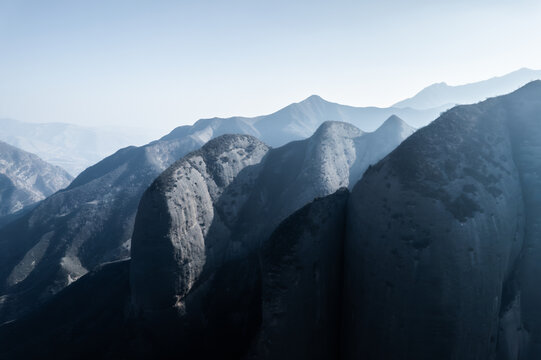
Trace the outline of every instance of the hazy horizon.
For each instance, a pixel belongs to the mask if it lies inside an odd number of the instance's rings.
[[[30,122],[64,122],[87,126],[114,126],[153,127],[162,132],[208,117],[253,116],[271,113],[292,102],[298,102],[315,93],[329,101],[355,106],[374,106],[385,107],[412,96],[425,87],[438,82],[457,85],[488,79],[523,68],[541,69],[541,50],[531,46],[541,35],[540,26],[536,20],[541,5],[534,1],[480,1],[419,1],[409,5],[396,1],[374,3],[345,1],[330,3],[318,1],[289,3],[281,1],[271,3],[239,1],[224,3],[204,1],[198,3],[166,1],[148,3],[141,1],[98,1],[90,3],[63,1],[0,1],[0,44],[4,52],[0,62],[0,117]]]

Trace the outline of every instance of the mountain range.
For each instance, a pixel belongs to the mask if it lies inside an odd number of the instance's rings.
[[[541,297],[537,280],[541,272],[539,171],[541,167],[541,81],[533,82],[510,94],[472,105],[455,107],[424,128],[411,135],[380,161],[369,167],[360,179],[350,179],[355,162],[350,160],[364,134],[347,123],[324,123],[311,138],[273,149],[250,135],[223,135],[168,167],[146,190],[140,202],[134,228],[131,260],[102,265],[28,315],[0,327],[0,354],[13,358],[42,354],[68,357],[87,353],[104,358],[127,357],[193,358],[260,359],[306,358],[315,359],[498,359],[531,360],[540,358],[541,314],[538,309]],[[301,189],[319,198],[303,206],[289,205],[304,201]],[[94,301],[84,294],[99,294]],[[99,329],[108,323],[105,335]]]
[[[473,103],[484,100],[489,97],[506,94],[535,79],[541,79],[541,70],[521,69],[505,75],[487,80],[459,86],[450,86],[444,83],[433,84],[412,97],[387,108],[346,106],[326,101],[315,94],[301,102],[292,104],[272,114],[250,118],[242,117],[202,119],[192,126],[181,126],[175,130],[183,136],[189,133],[203,144],[215,136],[214,133],[233,133],[238,131],[255,136],[271,146],[280,146],[291,141],[307,138],[325,121],[336,121],[349,122],[364,131],[373,131],[392,115],[397,115],[416,128],[425,126],[446,110],[457,104]],[[32,123],[0,118],[0,140],[29,152],[36,154],[46,161],[65,169],[73,176],[77,176],[85,169],[125,146],[145,144],[153,138],[154,131],[132,128],[90,128],[63,123]]]
[[[195,123],[192,133],[177,129],[160,140],[141,147],[125,148],[84,171],[65,189],[48,198],[19,219],[0,228],[0,293],[3,297],[0,306],[0,321],[14,318],[45,300],[101,263],[129,258],[133,226],[139,201],[144,191],[162,171],[186,154],[199,148],[204,143],[200,136],[204,122]],[[321,194],[350,183],[350,167],[352,179],[358,179],[367,167],[383,157],[414,131],[397,117],[391,117],[374,133],[363,133],[352,125],[325,123],[315,135],[307,140],[294,142],[272,151],[273,158],[279,159],[286,157],[295,171],[302,169],[301,165],[314,167],[317,177],[325,176],[328,186],[312,192],[302,191],[291,207],[275,214],[275,224],[285,215]],[[242,128],[222,127],[214,128],[212,122],[205,128],[205,132],[217,137],[222,132],[242,133]],[[345,131],[348,143],[338,148],[333,139],[338,138],[334,131]],[[311,176],[299,173],[299,185]],[[263,193],[269,185],[262,178],[260,188]],[[283,176],[293,176],[295,172],[290,172]],[[285,198],[291,195],[285,193],[279,195]],[[291,189],[289,194],[295,193],[296,189]],[[276,213],[276,209],[270,209],[271,213]]]
[[[50,195],[63,188],[68,186],[72,179],[70,175],[62,169],[47,163],[37,156],[0,141],[0,217],[2,217],[13,214],[44,199]]]
[[[457,89],[444,86],[429,87],[409,101],[419,107],[438,104],[439,108],[356,108],[330,103],[315,95],[269,115],[253,118],[203,119],[190,126],[183,126],[144,146],[123,148],[80,173],[65,189],[70,175],[17,148],[0,142],[0,173],[5,179],[0,196],[28,198],[46,190],[53,195],[24,203],[9,200],[6,214],[21,210],[7,225],[0,224],[0,325],[0,358],[57,357],[141,358],[180,355],[189,358],[212,357],[258,359],[289,358],[537,359],[541,354],[541,313],[537,310],[541,249],[537,244],[541,207],[539,201],[541,81],[534,81],[510,94],[446,111],[430,124],[430,115],[447,108]],[[506,76],[462,88],[463,101],[519,84],[537,73],[524,69]],[[422,128],[417,132],[393,112],[408,118]]]
[[[487,80],[461,85],[453,86],[449,85],[444,82],[438,83],[428,86],[412,97],[401,101],[393,105],[393,107],[403,108],[428,109],[438,107],[451,107],[458,104],[472,104],[486,99],[492,97],[509,93],[532,81],[541,79],[541,70],[535,70],[523,68],[502,76],[492,78]]]
[[[143,144],[151,140],[147,132],[133,128],[93,128],[64,123],[36,123],[24,122],[11,119],[0,119],[0,140],[26,151],[36,154],[44,160],[54,165],[61,167],[73,176],[77,176],[83,170],[115,152],[119,149],[130,145]]]

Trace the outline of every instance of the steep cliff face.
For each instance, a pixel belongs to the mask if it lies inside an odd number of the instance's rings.
[[[257,340],[257,344],[252,359],[338,359],[340,355],[340,333],[342,303],[343,249],[346,215],[346,205],[349,192],[344,188],[331,195],[314,201],[293,214],[281,223],[261,249],[262,321]]]
[[[352,192],[349,205],[345,259],[344,352],[349,359],[413,358],[418,359],[484,359],[498,357],[504,359],[533,359],[539,356],[538,337],[541,318],[537,305],[541,299],[536,283],[539,277],[538,224],[539,209],[538,174],[541,164],[540,138],[541,82],[535,82],[508,96],[492,99],[478,105],[453,108],[432,124],[413,135],[386,158],[368,171]]]
[[[26,207],[44,199],[55,192],[68,186],[72,178],[67,172],[60,168],[52,165],[44,161],[37,156],[0,141],[0,217],[12,214]]]
[[[541,123],[541,81],[536,81],[503,98],[500,111],[507,121],[512,142],[513,155],[520,177],[525,213],[525,222],[522,253],[514,275],[506,282],[505,305],[501,310],[501,318],[499,342],[500,350],[499,355],[501,359],[536,359],[541,358],[541,310],[538,306],[541,302],[541,289],[540,284],[541,272]]]
[[[158,311],[174,306],[182,312],[185,297],[202,275],[203,270],[211,271],[243,253],[243,244],[231,238],[231,230],[237,215],[252,187],[259,168],[248,166],[259,164],[270,148],[252,136],[242,135],[225,135],[206,144],[201,150],[191,154],[173,165],[157,179],[145,193],[141,201],[135,227],[133,239],[131,275],[133,299],[138,308],[146,312]]]

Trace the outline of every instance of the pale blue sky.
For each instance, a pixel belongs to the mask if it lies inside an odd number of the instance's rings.
[[[344,104],[386,106],[411,95],[431,83],[443,81],[453,84],[470,82],[504,74],[522,67],[541,69],[541,1],[464,0],[302,1],[235,1],[39,0],[0,0],[0,116],[35,122],[61,121],[80,124],[153,126],[165,132],[178,125],[191,123],[203,117],[265,114],[313,94]]]

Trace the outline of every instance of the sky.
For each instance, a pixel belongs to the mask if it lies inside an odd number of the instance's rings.
[[[455,85],[486,79],[526,67],[541,70],[541,2],[537,0],[416,0],[342,1],[296,0],[251,1],[69,0],[0,0],[0,117],[32,122],[64,122],[93,126],[136,126],[168,131],[179,125],[190,124],[203,117],[252,116],[270,113],[315,93],[330,101],[357,106],[388,106],[412,95],[430,84],[443,81]]]

